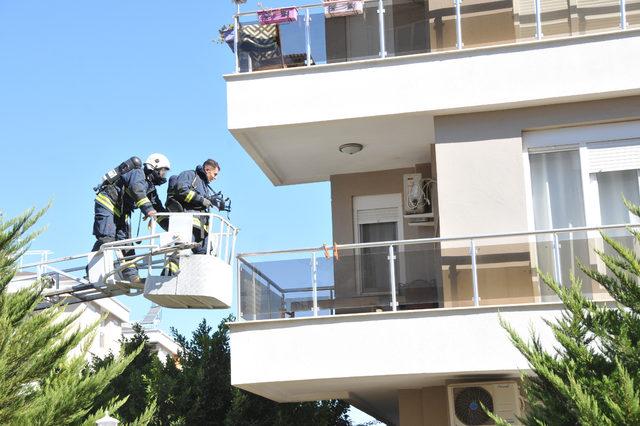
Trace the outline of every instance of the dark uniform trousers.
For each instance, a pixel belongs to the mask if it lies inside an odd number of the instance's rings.
[[[120,213],[115,206],[113,212],[102,204],[105,200],[96,200],[94,207],[94,218],[93,233],[96,238],[92,251],[98,251],[103,244],[123,240],[130,238],[130,228],[128,220],[129,215]],[[128,280],[133,276],[137,275],[137,270],[134,268],[127,268],[122,271],[123,279]],[[131,256],[135,254],[135,250],[121,250],[122,256]]]

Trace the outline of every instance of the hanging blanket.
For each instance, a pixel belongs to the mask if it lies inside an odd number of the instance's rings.
[[[267,67],[282,66],[282,55],[279,43],[279,35],[278,26],[274,24],[265,25],[254,24],[241,26],[240,37],[240,50],[248,53],[251,58],[254,70]]]

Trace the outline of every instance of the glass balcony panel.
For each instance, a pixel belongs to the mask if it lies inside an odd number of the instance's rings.
[[[430,38],[429,21],[428,14],[429,8],[427,0],[397,0],[393,1],[389,0],[385,0],[384,3],[385,14],[384,18],[385,38],[385,43],[387,56],[399,56],[423,53],[431,51],[429,36]]]
[[[573,274],[582,281],[583,292],[590,296],[592,293],[592,285],[591,280],[578,268],[578,262],[588,265],[595,265],[595,259],[596,255],[593,251],[592,242],[589,240],[587,232],[582,231],[578,232],[559,233],[558,238],[560,246],[560,263],[562,284],[566,286],[571,285],[571,274]]]
[[[436,243],[426,243],[428,244],[410,245],[398,248],[397,255],[399,259],[397,272],[398,276],[397,285],[397,301],[399,310],[426,309],[444,307],[443,292],[443,277],[440,252],[440,244]]]
[[[640,244],[633,235],[629,233],[627,229],[623,228],[617,228],[613,229],[608,229],[603,231],[605,235],[609,237],[622,246],[633,251],[636,256],[640,257]],[[615,258],[620,257],[616,250],[607,243],[598,232],[590,232],[590,249],[595,249]],[[600,257],[595,254],[592,257],[591,267],[615,279],[615,274],[610,270],[606,266]],[[593,296],[594,300],[610,300],[611,298],[607,291],[598,283],[593,282]]]
[[[454,307],[473,306],[473,287],[471,263],[470,249],[469,240],[462,240],[460,241],[450,241],[441,243],[441,250],[440,254],[442,275],[442,294],[444,307]]]
[[[572,15],[572,27],[577,28],[577,34],[587,34],[614,30],[620,28],[620,2],[617,0],[578,0],[575,7],[575,11]]]
[[[240,297],[241,303],[240,314],[243,319],[248,320],[258,320],[279,318],[283,318],[286,310],[286,301],[285,294],[264,272],[254,265],[240,264]]]
[[[513,16],[514,34],[516,41],[527,41],[534,40],[536,35],[535,0],[513,0]]]
[[[630,28],[640,28],[640,0],[626,0],[626,7],[625,7],[628,26]]]
[[[309,27],[312,64],[327,64],[327,52],[335,52],[336,47],[327,48],[327,40],[332,41],[333,37],[327,37],[326,30],[327,24],[326,26],[324,11],[320,8],[314,8],[310,10],[310,20]]]
[[[485,238],[476,240],[476,256],[478,285],[481,305],[491,305],[533,303],[540,301],[540,280],[533,266],[536,252],[536,238],[525,236],[519,237]]]
[[[290,68],[304,66],[306,65],[306,55],[305,20],[304,10],[300,10],[297,21],[279,25],[278,27],[284,65],[285,68]]]
[[[556,269],[554,249],[554,242],[552,234],[540,234],[531,238],[535,240],[535,247],[532,251],[532,267],[536,270],[538,290],[540,295],[540,302],[556,302],[560,300],[556,295],[542,280],[537,272],[538,270],[544,274],[550,274],[553,278]]]
[[[377,9],[378,9],[378,1],[367,1],[364,5],[362,14],[347,16],[325,17],[319,18],[317,13],[312,16],[312,25],[314,29],[312,33],[312,52],[316,51],[314,47],[322,44],[319,38],[323,33],[315,27],[324,22],[324,50],[327,63],[336,63],[376,58],[380,57],[379,24]],[[323,54],[319,54],[320,59]]]
[[[518,28],[514,11],[514,7],[513,0],[463,0],[461,8],[461,17],[462,35],[463,47],[474,47],[514,43],[518,38]]]
[[[387,247],[369,249],[341,250],[338,258],[333,258],[334,266],[334,281],[335,295],[332,308],[336,314],[385,311],[391,310],[391,299],[389,265],[387,258]]]
[[[437,0],[428,2],[428,10],[427,15],[429,23],[429,45],[430,51],[440,51],[456,49],[456,14],[453,0]]]

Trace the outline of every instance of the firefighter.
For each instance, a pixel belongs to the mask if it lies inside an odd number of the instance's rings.
[[[193,170],[188,170],[170,178],[167,193],[166,209],[172,212],[208,212],[209,208],[213,206],[219,209],[228,211],[228,207],[223,199],[209,187],[209,183],[214,181],[220,171],[220,166],[216,160],[208,159],[203,164],[198,166]],[[193,241],[199,244],[192,250],[194,254],[206,254],[206,239],[208,232],[208,223],[204,216],[194,216],[193,223]],[[176,274],[179,269],[176,255],[167,259],[163,274],[168,275]]]
[[[133,157],[123,163],[103,176],[101,184],[95,188],[97,194],[95,200],[93,234],[97,239],[91,251],[97,251],[105,243],[131,238],[129,220],[131,214],[135,208],[139,208],[146,218],[155,217],[157,213],[166,211],[157,194],[156,186],[166,183],[166,173],[170,168],[170,162],[164,154],[154,153],[149,156],[143,164],[138,157]],[[122,271],[122,278],[136,284],[141,282],[135,267],[129,267]],[[135,250],[122,250],[124,256],[135,255]]]

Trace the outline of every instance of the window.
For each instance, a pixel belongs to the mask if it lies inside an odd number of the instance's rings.
[[[566,150],[537,153],[531,153],[529,157],[530,167],[534,218],[536,230],[544,230],[579,227],[585,226],[585,216],[579,150]],[[560,262],[556,264],[554,256],[554,242],[552,234],[543,234],[536,236],[538,267],[547,272],[554,272],[556,279],[560,279],[564,283],[570,283],[570,272],[576,270],[575,257],[585,259],[588,252],[586,233],[582,232],[558,233],[560,258]],[[546,286],[541,286],[541,296],[544,301],[555,300],[554,293]]]
[[[364,196],[354,197],[354,227],[355,241],[359,243],[399,240],[403,238],[402,227],[401,205],[402,199],[400,194],[384,194],[386,195]],[[389,272],[388,251],[387,247],[362,248],[356,251],[356,276],[359,292],[364,293],[390,293]],[[398,282],[401,272],[398,266],[398,256],[396,256],[396,282]]]
[[[640,203],[640,122],[626,122],[602,125],[559,129],[536,132],[527,132],[523,135],[525,168],[529,168],[530,189],[529,200],[533,229],[539,230],[620,224],[624,224],[636,221],[623,204],[622,195],[634,203]],[[552,235],[536,236],[538,265],[543,270],[549,272],[553,271],[563,284],[569,284],[569,272],[576,270],[575,257],[589,261],[591,250],[589,237],[596,238],[595,233],[579,232],[558,233],[560,257],[560,264],[554,264]],[[628,239],[626,232],[622,230],[608,231],[613,238]]]
[[[530,163],[535,229],[540,230],[585,226],[585,218],[579,154],[578,150],[563,151],[540,153],[531,153],[530,158]]]

